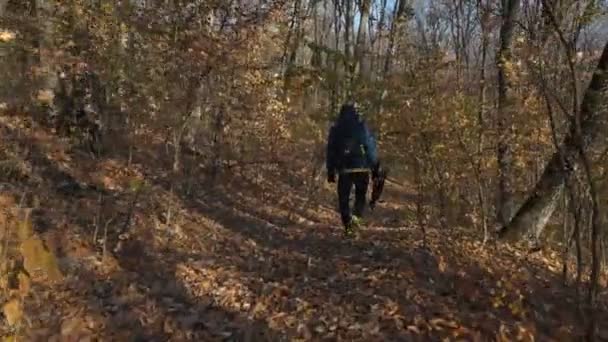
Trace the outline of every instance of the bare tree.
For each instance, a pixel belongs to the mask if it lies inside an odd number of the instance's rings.
[[[368,31],[368,24],[370,15],[371,5],[371,0],[360,0],[360,13],[361,13],[356,45],[355,52],[356,63],[358,63],[360,76],[363,78],[367,77],[369,74],[369,65],[366,60],[366,54],[369,34]]]
[[[396,0],[395,5],[393,19],[389,35],[389,39],[384,67],[383,71],[385,77],[390,71],[393,55],[394,57],[396,46],[396,41],[400,32],[404,25],[404,21],[407,13],[407,0]]]
[[[608,48],[606,43],[591,81],[584,95],[580,108],[580,138],[579,140],[576,127],[572,126],[569,133],[563,142],[561,149],[563,156],[557,150],[547,164],[540,179],[531,191],[524,203],[518,210],[512,220],[500,228],[499,235],[504,238],[513,238],[527,231],[532,232],[537,236],[541,233],[556,208],[560,195],[563,190],[566,181],[575,171],[580,170],[580,163],[581,151],[594,151],[606,149],[606,132],[608,132],[608,111],[606,107],[608,99]]]
[[[498,84],[498,107],[497,130],[498,135],[497,152],[498,174],[498,187],[497,206],[498,222],[507,223],[511,215],[513,198],[514,187],[512,177],[512,166],[513,162],[512,147],[512,124],[514,108],[510,99],[512,86],[509,78],[510,66],[512,62],[512,56],[511,47],[518,11],[520,4],[520,0],[502,0],[502,22],[500,30],[500,43],[497,54]]]

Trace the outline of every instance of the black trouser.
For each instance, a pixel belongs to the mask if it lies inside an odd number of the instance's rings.
[[[354,184],[355,190],[355,201],[353,213],[355,216],[362,217],[366,203],[366,197],[369,180],[369,172],[356,172],[354,173],[340,173],[338,181],[338,189],[339,207],[341,215],[342,223],[346,226],[350,223],[351,219],[350,204],[350,196]]]

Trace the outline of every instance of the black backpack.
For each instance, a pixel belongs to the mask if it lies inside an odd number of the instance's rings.
[[[352,165],[358,161],[362,161],[366,159],[365,140],[365,125],[361,122],[357,122],[356,124],[346,125],[346,127],[339,127],[340,137],[340,156],[341,164],[348,166]]]

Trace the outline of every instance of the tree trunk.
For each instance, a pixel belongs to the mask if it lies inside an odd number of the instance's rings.
[[[381,73],[380,71],[376,72],[386,81],[390,68],[395,48],[396,33],[399,32],[404,20],[406,5],[406,0],[396,0],[394,9],[393,10],[393,19],[389,33],[389,39],[383,67]],[[379,117],[384,116],[384,98],[388,92],[386,88],[386,82],[383,82],[383,86],[378,93],[378,108],[377,112]]]
[[[10,0],[0,0],[0,17],[4,16],[5,14],[6,7],[9,1]]]
[[[391,29],[389,35],[389,39],[386,57],[383,71],[385,77],[389,73],[392,61],[392,58],[395,52],[396,42],[395,44],[396,36],[397,32],[399,32],[404,20],[406,5],[406,0],[397,0],[395,3],[395,7]]]
[[[381,3],[379,18],[373,38],[371,38],[371,32],[370,35],[370,51],[372,51],[369,62],[371,70],[377,73],[378,67],[376,64],[379,59],[380,52],[383,40],[383,37],[385,29],[386,14],[387,4],[387,0],[382,0]]]
[[[431,150],[430,140],[423,131],[421,138],[423,151],[424,150],[434,174],[437,198],[439,209],[439,222],[443,230],[448,228],[449,217],[448,208],[449,207],[448,198],[449,191],[447,186],[445,177],[443,176],[444,170],[440,167],[439,163],[435,158]]]
[[[293,70],[300,39],[300,22],[301,0],[296,0],[294,3],[293,16],[290,25],[285,43],[283,56],[282,58],[282,62],[284,70],[284,94],[288,91]],[[295,39],[291,38],[295,35]]]
[[[346,84],[347,98],[350,98],[352,95],[352,77],[354,73],[354,69],[355,65],[352,58],[351,49],[352,42],[351,38],[352,34],[354,17],[353,12],[353,2],[350,0],[343,0],[344,16],[345,20],[344,41],[344,62],[346,77]]]
[[[371,0],[361,0],[360,5],[361,16],[359,26],[356,45],[355,52],[356,63],[358,64],[360,77],[364,78],[369,75],[369,66],[370,65],[366,64],[365,57],[366,45],[368,41],[368,25],[370,14]]]
[[[579,298],[579,294],[580,286],[582,280],[583,266],[582,246],[581,239],[581,229],[582,221],[581,223],[582,215],[582,207],[580,204],[577,209],[577,213],[576,214],[574,231],[575,237],[575,247],[576,259],[577,271],[575,281],[575,286],[577,300]]]
[[[333,82],[332,92],[331,99],[331,112],[335,112],[338,106],[338,102],[341,96],[341,92],[340,83],[337,76],[338,74],[339,63],[339,59],[338,54],[333,54],[333,71],[335,76]],[[334,34],[335,44],[334,49],[339,52],[340,46],[340,36],[341,26],[340,22],[341,18],[341,5],[339,0],[333,0],[334,12]]]
[[[555,152],[545,168],[542,176],[526,200],[509,223],[501,227],[499,234],[500,238],[513,239],[528,230],[538,238],[555,209],[559,196],[565,185],[566,180],[576,171],[581,151],[587,152],[605,148],[608,143],[606,136],[608,129],[608,112],[605,107],[608,102],[608,53],[608,44],[606,44],[590,84],[584,96],[581,106],[581,142],[583,146],[579,146],[575,127],[571,127],[568,135],[564,141],[561,149]],[[562,162],[562,152],[564,162]]]
[[[477,146],[477,162],[474,166],[478,180],[478,196],[481,214],[481,217],[484,234],[484,246],[489,237],[488,230],[488,213],[485,199],[484,182],[482,171],[485,121],[486,111],[486,92],[487,87],[486,80],[486,70],[487,56],[489,41],[488,23],[490,14],[489,10],[482,0],[478,0],[478,8],[481,32],[481,60],[479,82],[479,102],[478,119]]]
[[[416,215],[418,223],[422,233],[422,240],[423,248],[427,247],[426,246],[426,224],[425,219],[426,215],[424,207],[424,196],[425,190],[424,181],[422,175],[423,171],[421,170],[423,167],[421,158],[414,157],[414,175],[416,186]]]
[[[351,55],[351,34],[353,20],[352,9],[352,1],[347,0],[343,0],[343,13],[345,21],[344,34],[344,53],[346,57],[346,64],[345,66],[347,70],[349,70],[351,61],[350,59]]]
[[[223,144],[223,133],[225,126],[225,109],[222,104],[217,110],[217,111],[214,115],[212,147],[213,151],[211,171],[211,179],[214,180],[217,178],[221,171],[223,152],[222,154]]]
[[[512,131],[511,127],[513,112],[513,105],[510,92],[512,87],[509,74],[509,68],[512,61],[511,46],[515,24],[520,3],[520,0],[502,0],[502,23],[500,31],[500,44],[497,52],[498,86],[498,111],[497,130],[498,136],[497,153],[498,175],[497,218],[503,225],[509,220],[512,214],[513,199],[512,168],[513,163],[512,148]]]
[[[592,198],[591,229],[591,261],[590,286],[587,299],[587,304],[592,308],[595,304],[597,297],[598,285],[601,270],[600,247],[600,232],[601,228],[600,223],[598,200],[597,193],[591,189],[590,194]],[[593,319],[589,330],[593,335],[594,331]],[[588,181],[592,183],[592,180]]]

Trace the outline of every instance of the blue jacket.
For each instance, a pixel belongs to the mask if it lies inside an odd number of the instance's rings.
[[[330,129],[327,144],[326,165],[328,174],[351,172],[370,171],[378,162],[377,149],[375,140],[367,125],[356,111],[354,107],[346,105],[342,107],[340,115],[335,123]]]

